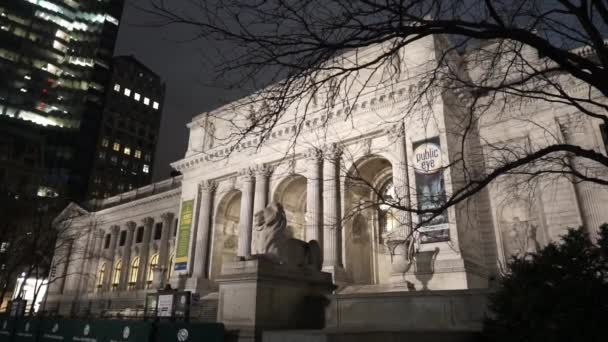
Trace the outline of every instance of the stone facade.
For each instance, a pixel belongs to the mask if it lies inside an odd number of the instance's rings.
[[[530,252],[559,237],[566,228],[588,224],[591,228],[608,221],[608,211],[599,207],[608,196],[605,189],[571,182],[564,178],[541,180],[524,197],[510,191],[512,179],[506,177],[432,219],[417,237],[417,253],[411,266],[404,262],[405,250],[395,243],[411,237],[412,225],[423,221],[416,215],[372,204],[385,194],[400,206],[425,205],[423,195],[438,196],[453,193],[465,181],[463,170],[448,166],[455,156],[474,150],[487,157],[495,153],[488,148],[500,144],[547,144],[546,131],[556,132],[577,144],[606,153],[598,123],[571,112],[571,108],[532,102],[522,107],[491,108],[466,143],[460,145],[462,95],[446,92],[437,95],[424,111],[404,114],[418,79],[403,75],[387,85],[378,77],[368,90],[360,92],[355,103],[338,104],[330,109],[313,106],[300,122],[296,108],[277,123],[263,144],[255,134],[235,144],[230,139],[234,122],[248,119],[228,106],[195,117],[188,125],[191,137],[184,158],[171,165],[184,176],[171,181],[181,184],[172,188],[163,183],[151,185],[164,191],[140,189],[101,201],[99,210],[68,208],[65,213],[78,209],[78,227],[95,227],[73,241],[87,258],[75,257],[79,249],[71,248],[72,257],[56,256],[56,280],[51,286],[47,309],[69,307],[116,310],[142,308],[145,292],[156,289],[167,281],[172,287],[194,291],[204,298],[216,298],[223,265],[252,256],[252,229],[254,214],[271,201],[279,201],[285,209],[289,234],[303,240],[318,240],[323,252],[323,271],[331,273],[345,304],[358,298],[384,298],[391,293],[416,290],[466,290],[486,288],[510,256]],[[411,67],[433,58],[438,39],[430,37],[408,46],[407,61]],[[472,172],[481,172],[488,161],[472,159]],[[531,115],[541,125],[519,120],[518,115]],[[148,277],[152,258],[156,258],[157,272]],[[403,302],[416,301],[408,295],[398,294]],[[437,173],[437,166],[422,163],[426,159],[443,167]],[[162,233],[155,235],[156,223],[162,223]],[[121,264],[120,275],[115,276],[117,262]],[[143,227],[143,239],[138,239],[139,227]],[[291,144],[295,134],[299,134],[296,145]],[[67,266],[58,262],[63,259],[70,260]],[[340,310],[336,300],[331,310]],[[466,300],[453,302],[462,307]]]

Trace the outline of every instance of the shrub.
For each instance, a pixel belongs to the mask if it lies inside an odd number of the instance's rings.
[[[596,245],[591,242],[587,233],[582,230],[569,230],[560,242],[554,242],[533,254],[518,258],[513,258],[509,263],[509,270],[499,282],[498,290],[490,299],[491,316],[485,322],[484,336],[490,341],[608,341],[608,225],[604,224],[600,229],[600,237]]]

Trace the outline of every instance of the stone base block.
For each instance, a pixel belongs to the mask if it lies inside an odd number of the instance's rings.
[[[325,307],[328,303],[327,297],[333,290],[332,277],[330,273],[321,272],[305,268],[298,268],[275,264],[264,259],[259,259],[227,263],[223,265],[221,274],[216,280],[219,286],[218,321],[224,323],[229,330],[234,329],[239,331],[239,340],[261,340],[261,330],[276,329],[301,329],[322,328],[325,321],[324,313]]]

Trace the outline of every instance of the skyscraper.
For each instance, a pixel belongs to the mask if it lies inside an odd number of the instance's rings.
[[[0,181],[19,179],[15,184],[25,184],[30,188],[37,182],[36,191],[41,194],[58,195],[78,199],[85,196],[90,178],[106,95],[114,46],[118,31],[124,0],[1,0],[0,6],[0,123],[7,133],[14,136],[11,141],[35,140],[27,146],[43,146],[42,153],[28,153],[39,160],[25,162],[22,156],[9,146],[5,151],[0,150]],[[14,185],[12,191],[30,193],[32,189],[27,189]],[[21,168],[12,167],[13,159],[21,162]]]
[[[165,90],[165,86],[158,75],[132,56],[118,56],[113,59],[110,79],[107,86],[109,90],[106,95],[105,103],[96,144],[96,153],[92,168],[88,190],[88,197],[101,198],[127,191],[149,184],[151,180],[154,154],[157,141]]]

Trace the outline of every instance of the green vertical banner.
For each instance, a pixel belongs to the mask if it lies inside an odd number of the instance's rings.
[[[174,270],[177,271],[183,271],[187,269],[189,248],[190,244],[190,239],[193,216],[194,200],[186,200],[182,202],[179,220],[178,240],[176,246]]]

